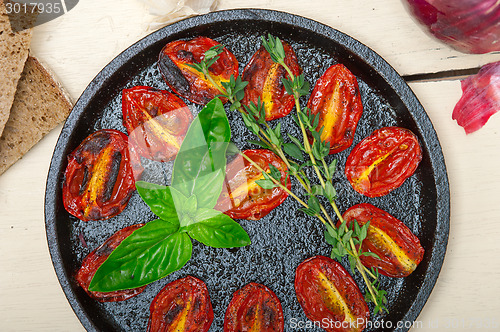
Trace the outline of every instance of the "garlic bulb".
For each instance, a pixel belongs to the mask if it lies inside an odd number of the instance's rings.
[[[215,10],[218,4],[218,0],[139,0],[146,4],[149,9],[149,13],[154,16],[152,21],[149,26],[149,30],[154,30],[162,27],[174,22],[190,16],[208,13],[209,12]]]

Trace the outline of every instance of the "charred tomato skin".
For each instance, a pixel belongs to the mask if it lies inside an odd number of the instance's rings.
[[[139,294],[144,290],[146,286],[139,287],[134,289],[124,290],[109,292],[96,292],[88,290],[91,281],[98,268],[100,267],[112,252],[124,239],[130,235],[137,229],[145,225],[143,224],[136,224],[122,229],[115,233],[102,244],[88,255],[84,259],[80,268],[75,277],[80,285],[90,297],[100,302],[113,302],[126,300]]]
[[[362,203],[351,207],[344,213],[343,218],[351,228],[353,222],[357,221],[360,227],[370,221],[367,236],[362,244],[363,251],[376,253],[380,258],[369,256],[361,256],[360,258],[362,263],[369,268],[376,268],[382,274],[391,277],[405,277],[411,274],[422,260],[424,256],[424,250],[419,240],[404,223],[383,210],[376,207],[368,203]]]
[[[140,156],[153,160],[165,162],[175,158],[184,137],[193,118],[191,112],[187,106],[179,97],[165,90],[158,90],[151,87],[143,86],[136,86],[122,91],[122,103],[123,123],[129,134],[129,140]]]
[[[345,269],[338,263],[329,257],[321,256],[314,256],[303,261],[298,267],[296,271],[295,282],[295,289],[298,301],[307,317],[314,322],[340,322],[337,324],[332,324],[322,325],[322,328],[328,332],[354,332],[363,330],[369,318],[369,309],[358,287],[353,279]],[[346,322],[347,328],[340,324],[346,320],[353,321],[355,324],[353,330]]]
[[[253,165],[241,156],[238,156],[229,163],[226,168],[226,176],[221,194],[216,204],[215,209],[224,213],[234,219],[258,220],[266,215],[272,210],[281,204],[287,198],[288,193],[281,188],[265,189],[262,188],[254,181],[264,179],[261,172],[256,169]],[[262,149],[256,149],[254,150],[246,150],[242,152],[267,172],[270,164],[274,166],[281,172],[281,183],[290,189],[291,185],[286,166],[283,161],[270,150]]]
[[[159,292],[150,305],[150,314],[147,331],[149,332],[170,331],[197,332],[204,332],[208,331],[213,321],[214,316],[211,302],[208,290],[204,282],[192,276],[188,276],[184,278],[176,280],[168,284]]]
[[[158,67],[165,81],[174,92],[196,104],[204,105],[221,93],[217,87],[203,76],[205,75],[187,65],[201,62],[204,58],[204,53],[214,46],[221,44],[209,38],[200,36],[190,40],[179,40],[168,43],[159,54]],[[218,59],[209,69],[209,74],[218,84],[229,81],[232,74],[235,78],[238,76],[238,62],[236,58],[225,46]],[[228,99],[222,99],[224,103]]]
[[[250,61],[245,68],[242,75],[242,80],[249,82],[245,89],[245,95],[241,104],[248,106],[252,103],[257,104],[259,98],[265,105],[266,114],[265,118],[268,121],[283,117],[289,114],[295,104],[294,96],[288,94],[282,82],[282,78],[290,78],[284,67],[272,61],[271,57],[265,48],[261,46],[252,57]],[[287,43],[283,41],[283,45],[285,52],[285,63],[290,69],[295,76],[301,75],[302,70],[298,63],[296,55],[292,47]]]
[[[251,283],[235,292],[231,301],[226,311],[224,322],[224,332],[254,331],[265,332],[284,331],[284,318],[281,304],[274,292],[264,285],[256,283]]]
[[[309,99],[307,107],[311,110],[312,114],[319,114],[319,122],[316,130],[318,131],[324,126],[321,136],[322,141],[330,143],[330,154],[338,153],[346,149],[352,145],[353,140],[357,125],[363,112],[362,102],[356,77],[342,64],[335,64],[328,68],[324,74],[318,80]]]
[[[385,195],[402,185],[404,181],[414,173],[422,159],[422,151],[417,138],[410,130],[398,127],[385,127],[376,130],[369,136],[356,145],[347,158],[345,169],[345,174],[352,187],[359,193],[369,197],[377,197]]]
[[[84,221],[108,219],[121,213],[126,206],[135,188],[135,177],[139,177],[142,170],[137,167],[134,172],[131,162],[128,144],[128,137],[120,131],[109,129],[104,129],[95,132],[87,137],[68,157],[68,164],[65,171],[63,187],[63,205],[69,213]]]

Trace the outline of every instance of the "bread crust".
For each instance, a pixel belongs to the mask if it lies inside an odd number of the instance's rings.
[[[4,0],[0,0],[0,95],[0,136],[9,117],[11,107],[14,100],[17,85],[25,64],[28,54],[29,47],[32,35],[32,30],[30,27],[34,24],[36,17],[29,17],[22,15],[8,16]]]
[[[0,138],[0,175],[4,172],[27,152],[50,131],[57,125],[65,120],[72,108],[72,103],[68,96],[48,70],[35,58],[30,56],[26,62],[24,69],[20,78],[10,116],[3,133]]]

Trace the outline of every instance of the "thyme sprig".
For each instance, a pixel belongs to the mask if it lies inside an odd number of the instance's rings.
[[[209,73],[209,69],[220,57],[219,55],[223,52],[224,48],[224,45],[220,44],[219,44],[212,47],[204,53],[204,58],[198,63],[187,64],[187,67],[188,66],[204,74],[207,78],[210,77]],[[219,86],[216,83],[215,86]]]
[[[303,74],[295,76],[285,61],[286,54],[280,38],[269,35],[261,38],[263,45],[270,55],[272,60],[282,66],[289,76],[281,80],[288,94],[294,97],[296,113],[293,117],[302,134],[302,140],[288,134],[290,142],[286,142],[282,134],[280,121],[272,128],[265,118],[265,105],[259,98],[256,104],[252,102],[249,106],[241,104],[247,82],[242,81],[241,77],[231,76],[229,81],[217,84],[209,72],[209,68],[219,57],[223,50],[223,46],[219,45],[208,50],[200,63],[190,66],[201,72],[220,92],[230,103],[230,110],[237,110],[241,115],[247,129],[259,139],[250,142],[261,147],[269,149],[279,156],[286,165],[290,175],[296,178],[305,191],[308,200],[303,200],[281,183],[281,173],[271,164],[269,174],[244,154],[239,154],[263,174],[264,178],[257,182],[263,189],[280,188],[302,205],[301,211],[320,220],[325,226],[325,239],[332,247],[331,257],[339,261],[347,256],[352,274],[357,270],[365,281],[366,289],[365,300],[375,304],[375,313],[389,310],[384,306],[387,302],[385,290],[380,289],[379,272],[374,269],[369,269],[361,263],[360,256],[377,256],[376,254],[362,250],[361,244],[366,237],[369,223],[362,226],[355,222],[348,226],[336,204],[337,194],[332,182],[338,160],[327,163],[326,158],[329,154],[331,144],[320,139],[324,127],[317,129],[319,122],[319,114],[314,115],[307,107],[301,109],[300,98],[309,94],[310,85]],[[340,227],[336,225],[319,198],[325,197],[340,222]],[[320,184],[312,184],[306,173],[306,167],[312,167]],[[308,160],[303,157],[307,154]]]
[[[321,139],[323,127],[317,130],[319,122],[319,114],[314,116],[308,108],[301,110],[299,99],[309,92],[309,85],[302,75],[295,76],[285,62],[285,56],[280,38],[269,35],[267,39],[262,36],[262,43],[271,56],[272,60],[282,66],[288,74],[289,78],[283,78],[282,82],[288,94],[294,96],[297,116],[295,120],[302,133],[303,139],[303,145],[299,147],[307,154],[316,173],[320,186],[314,187],[316,193],[327,197],[342,226],[337,228],[332,224],[326,226],[329,237],[325,237],[332,246],[332,257],[338,260],[347,255],[353,274],[356,267],[364,280],[367,288],[366,301],[375,303],[375,312],[388,311],[385,305],[387,301],[386,296],[386,291],[379,289],[379,276],[362,265],[360,256],[376,256],[376,254],[362,251],[361,244],[366,237],[369,222],[361,227],[355,222],[350,230],[335,203],[336,194],[332,184],[332,179],[336,164],[327,165],[325,158],[329,153],[330,145]],[[308,133],[312,136],[312,143],[309,142]],[[357,244],[359,249],[355,248]]]

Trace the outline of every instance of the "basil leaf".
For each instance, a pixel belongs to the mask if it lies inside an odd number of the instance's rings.
[[[172,179],[172,186],[188,198],[194,194],[197,198],[198,207],[203,207],[210,208],[214,207],[221,192],[225,175],[226,159],[226,151],[231,135],[229,124],[222,102],[218,99],[213,99],[204,108],[193,121],[188,130],[175,160],[174,165]]]
[[[150,207],[151,211],[161,219],[174,225],[179,226],[179,222],[178,215],[171,192],[170,187],[158,185],[141,181],[136,181],[136,187],[138,192],[141,197],[146,203]]]
[[[189,227],[188,234],[194,239],[208,246],[219,248],[223,248],[242,247],[250,244],[251,242],[249,237],[245,230],[236,222],[228,216],[218,211],[218,215],[210,211],[216,211],[211,209],[210,209],[200,210],[198,218],[203,218],[203,216],[210,216],[210,218],[197,222]]]
[[[185,232],[184,228],[195,222],[196,222],[196,213],[198,209],[197,202],[197,197],[194,195],[190,196],[189,198],[185,196],[177,190],[175,188],[171,187],[172,198],[177,209],[179,221],[180,230]]]
[[[197,205],[197,198],[193,195],[189,197],[184,196],[182,193],[173,187],[169,187],[174,205],[176,209],[179,219],[183,217],[181,216],[188,214],[193,218],[198,208]]]
[[[188,234],[178,232],[178,226],[174,226],[170,223],[163,220],[157,219],[138,229],[125,239],[121,243],[111,254],[96,272],[89,286],[89,290],[94,291],[107,292],[127,289],[131,289],[145,285],[162,278],[173,272],[182,268],[191,257],[192,249],[192,244]]]
[[[208,220],[217,216],[221,214],[221,212],[217,210],[213,209],[205,208],[201,208],[197,210],[196,215],[196,220],[200,222],[202,222]]]
[[[192,223],[198,208],[197,205],[197,197],[193,195],[188,198],[174,188],[140,181],[136,182],[136,186],[141,197],[150,207],[153,212],[161,219],[178,227],[182,227]]]
[[[229,156],[236,155],[240,153],[242,151],[233,143],[231,141],[228,145],[226,152],[226,155]]]

